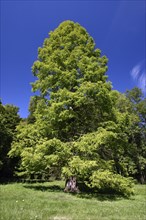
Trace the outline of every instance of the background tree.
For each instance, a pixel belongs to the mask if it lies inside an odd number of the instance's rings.
[[[136,168],[136,172],[135,174],[138,179],[141,183],[144,183],[146,180],[146,135],[146,99],[139,88],[135,88],[130,91],[126,91],[126,95],[129,100],[130,100],[132,107],[132,111],[135,116],[137,116],[137,120],[133,122],[133,125],[129,131],[129,142],[131,145],[132,150],[130,153],[131,156],[135,164]]]
[[[126,91],[125,95],[120,93],[116,91],[112,91],[111,93],[112,99],[114,102],[116,111],[121,118],[122,119],[121,123],[122,132],[123,132],[128,141],[126,145],[119,161],[118,166],[120,168],[122,175],[129,175],[135,177],[143,184],[146,180],[145,172],[146,170],[146,153],[145,155],[146,149],[146,122],[145,118],[146,112],[146,100],[143,96],[142,92],[139,88],[135,88],[130,91]],[[123,121],[124,118],[125,124]]]
[[[27,122],[30,123],[34,123],[36,121],[35,114],[34,114],[37,107],[37,105],[40,99],[41,101],[41,97],[39,96],[38,96],[34,95],[36,96],[32,96],[30,100],[29,107],[29,114],[27,118]]]
[[[11,147],[11,144],[14,138],[15,133],[15,129],[17,125],[18,125],[20,121],[20,117],[18,114],[18,110],[19,110],[16,106],[10,105],[2,105],[2,103],[0,103],[0,144],[0,166],[1,178],[9,178],[13,176],[13,174],[14,168],[18,161],[18,158],[13,158],[10,159],[7,154],[9,151]]]

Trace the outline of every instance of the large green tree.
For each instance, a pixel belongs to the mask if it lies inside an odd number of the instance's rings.
[[[21,123],[17,128],[17,134],[9,155],[16,156],[21,158],[20,169],[20,175],[34,177],[34,175],[43,176],[45,179],[52,175],[57,177],[75,175],[89,188],[120,192],[125,195],[129,195],[132,191],[130,190],[131,182],[125,178],[138,174],[138,159],[134,160],[133,153],[136,155],[138,143],[136,137],[136,130],[143,127],[145,118],[144,102],[137,103],[137,111],[130,98],[125,95],[111,89],[111,83],[108,81],[106,73],[107,69],[107,58],[101,55],[101,51],[95,48],[95,44],[93,39],[82,26],[71,21],[65,21],[59,25],[59,27],[49,34],[43,45],[38,51],[38,60],[32,65],[32,70],[36,80],[32,85],[33,91],[39,92],[39,95],[32,98],[30,104],[30,114],[27,121]],[[140,167],[144,172],[144,154]],[[144,149],[144,141],[141,142],[142,149]],[[132,132],[135,128],[135,134],[133,139]],[[141,159],[142,150],[140,150],[139,153]],[[144,128],[141,133],[144,137]],[[109,177],[106,182],[106,175]]]
[[[39,165],[36,171],[33,161],[36,158],[37,152],[40,152],[41,144],[46,143],[52,139],[58,140],[64,143],[72,141],[89,132],[96,131],[100,123],[111,118],[112,116],[112,103],[109,93],[111,90],[111,86],[110,82],[107,82],[107,76],[105,75],[107,68],[107,59],[105,56],[101,56],[101,52],[99,49],[95,49],[95,44],[93,39],[82,26],[71,21],[64,21],[58,28],[54,30],[44,42],[43,47],[38,49],[38,60],[33,65],[32,70],[37,79],[33,84],[32,82],[33,91],[39,91],[41,96],[35,96],[31,99],[29,108],[30,112],[27,122],[22,122],[17,128],[17,135],[9,155],[21,156],[21,171],[27,175],[37,172],[42,172],[42,169],[39,170]],[[70,153],[66,150],[66,159]],[[31,155],[31,160],[27,159],[28,155]],[[45,168],[52,166],[45,164]],[[50,173],[50,167],[46,172]],[[71,148],[68,144],[69,150]]]
[[[95,49],[95,44],[93,39],[82,26],[71,21],[65,21],[59,25],[59,27],[52,32],[50,32],[49,38],[45,39],[43,47],[38,49],[38,59],[33,65],[32,70],[37,79],[33,84],[32,82],[33,91],[40,91],[40,96],[44,98],[46,105],[42,109],[40,105],[36,112],[36,118],[39,114],[43,115],[42,120],[47,121],[50,128],[50,132],[47,136],[59,138],[64,141],[74,139],[86,133],[96,130],[99,123],[111,117],[112,113],[111,101],[110,99],[109,92],[111,89],[111,84],[107,81],[107,77],[105,74],[107,70],[107,59],[105,56],[101,56],[101,52],[99,49]]]

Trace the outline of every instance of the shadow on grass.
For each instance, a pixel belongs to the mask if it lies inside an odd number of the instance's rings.
[[[124,199],[133,200],[133,197],[130,197],[128,198],[122,195],[110,190],[106,191],[96,191],[91,189],[84,184],[80,182],[79,181],[77,185],[79,189],[79,193],[73,192],[64,192],[64,186],[63,182],[50,182],[49,184],[37,183],[26,183],[22,186],[28,189],[30,189],[45,192],[56,192],[60,193],[69,194],[74,197],[84,199],[95,199],[99,201],[115,201]]]
[[[64,194],[69,194],[78,198],[87,199],[93,199],[93,198],[98,200],[99,201],[114,201],[118,200],[123,199],[123,196],[122,196],[115,194],[110,194],[98,193],[97,191],[97,193],[85,190],[84,188],[82,191],[80,187],[80,191],[79,193],[69,192],[64,192],[64,190],[64,188],[58,185],[54,185],[48,186],[41,185],[27,184],[28,185],[24,185],[23,187],[34,190],[38,190],[44,192],[62,192],[66,193]]]
[[[27,184],[29,185],[24,185],[25,188],[29,188],[30,189],[42,191],[53,192],[63,192],[63,188],[58,185],[47,186],[39,185]]]
[[[128,198],[122,195],[116,193],[112,191],[103,192],[97,191],[96,192],[93,190],[84,185],[80,184],[79,185],[80,193],[76,194],[74,193],[73,195],[77,196],[79,198],[91,199],[93,198],[98,200],[99,201],[114,201],[124,199],[130,199],[132,198]]]
[[[93,193],[79,192],[81,193],[74,195],[77,196],[79,198],[89,199],[93,199],[93,198],[98,200],[99,201],[114,201],[118,200],[123,199],[123,197],[119,195],[113,194],[105,194],[97,193]]]

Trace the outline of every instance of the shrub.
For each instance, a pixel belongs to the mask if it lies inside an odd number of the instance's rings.
[[[133,183],[132,179],[128,178],[126,178],[118,174],[115,174],[110,171],[106,170],[97,170],[99,171],[94,171],[90,178],[89,185],[87,182],[88,187],[95,190],[95,191],[107,193],[115,193],[123,196],[128,197],[134,193],[133,188]]]

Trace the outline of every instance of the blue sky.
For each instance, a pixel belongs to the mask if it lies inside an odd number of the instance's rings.
[[[108,70],[107,74],[114,87],[112,88],[124,93],[127,89],[131,89],[136,86],[141,87],[146,94],[145,88],[146,76],[145,68],[146,60],[145,52],[146,28],[146,4],[144,0],[111,1],[113,0],[105,1],[85,1],[81,0],[75,1],[27,1],[15,1],[1,0],[1,50],[0,69],[1,79],[0,83],[1,89],[0,94],[3,104],[12,104],[19,107],[21,117],[27,117],[30,97],[34,95],[31,91],[31,87],[30,83],[36,79],[32,76],[31,67],[37,58],[37,49],[42,46],[44,39],[48,37],[48,33],[56,28],[62,22],[66,20],[71,20],[80,23],[94,39],[96,44],[96,48],[101,49],[102,55],[106,55],[109,59],[108,66]]]

